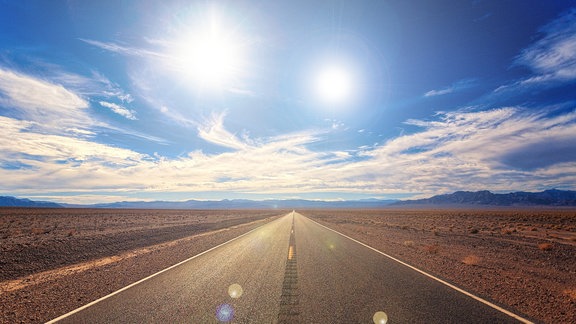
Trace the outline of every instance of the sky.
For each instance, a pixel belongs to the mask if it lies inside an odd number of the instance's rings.
[[[0,195],[70,203],[88,203],[143,200],[302,199],[335,200],[420,198],[462,190],[502,192],[576,189],[576,1],[496,0],[408,1],[402,0],[236,1],[64,1],[0,0]]]

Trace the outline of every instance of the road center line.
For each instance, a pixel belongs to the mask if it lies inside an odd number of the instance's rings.
[[[518,315],[512,312],[490,302],[484,299],[447,282],[428,273],[402,261],[376,249],[366,244],[328,227],[317,222],[307,217],[300,214],[301,216],[305,217],[312,222],[318,225],[342,236],[374,251],[384,256],[416,271],[451,288],[472,298],[507,315],[516,319],[523,323],[529,324],[533,324],[535,323]]]
[[[282,287],[282,293],[280,299],[280,308],[278,316],[278,323],[298,323],[300,314],[299,309],[299,303],[298,280],[296,258],[296,249],[294,227],[294,211],[292,214],[292,225],[289,243],[289,247],[285,271],[284,279]]]

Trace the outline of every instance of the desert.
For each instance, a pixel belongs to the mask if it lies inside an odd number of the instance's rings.
[[[443,209],[439,208],[429,209],[414,208],[369,210],[316,210],[302,211],[303,214],[327,226],[466,290],[512,310],[525,314],[536,322],[551,323],[576,323],[576,232],[576,209],[545,209],[537,208],[489,208],[477,209],[459,208]]]
[[[44,322],[83,305],[248,231],[285,214],[284,210],[165,210],[1,208],[0,213],[1,225],[0,277],[1,323],[33,323]],[[480,209],[453,208],[447,209],[385,208],[372,210],[358,209],[314,209],[298,211],[305,216],[503,307],[527,316],[536,322],[551,323],[572,323],[576,321],[576,209],[539,209],[488,208]]]
[[[229,240],[285,213],[277,210],[244,210],[240,211],[218,210],[72,209],[35,208],[0,208],[0,323],[36,323],[45,322],[163,269]]]

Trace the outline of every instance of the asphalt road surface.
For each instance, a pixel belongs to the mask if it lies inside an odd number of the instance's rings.
[[[522,321],[406,266],[378,252],[322,226],[297,213],[291,213],[149,278],[55,320],[59,323],[218,323],[222,322],[245,323],[374,323],[375,313],[379,323],[399,323],[517,323]]]

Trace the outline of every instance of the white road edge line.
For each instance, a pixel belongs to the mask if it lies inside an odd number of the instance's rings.
[[[128,289],[160,274],[174,268],[198,257],[209,252],[229,243],[249,234],[253,232],[270,223],[268,222],[262,225],[247,232],[209,249],[180,262],[162,270],[122,288],[107,295],[69,312],[47,322],[45,324],[53,324],[98,303]],[[282,216],[278,218],[279,220]],[[276,221],[277,219],[272,221]]]
[[[349,239],[374,251],[397,262],[414,270],[449,287],[474,299],[480,302],[512,317],[518,320],[523,323],[530,324],[535,324],[533,322],[505,309],[471,293],[449,283],[428,273],[413,266],[393,257],[370,246],[346,235],[319,223],[305,216],[300,214],[300,215],[317,224],[344,237]]]

